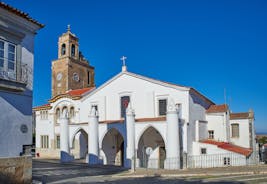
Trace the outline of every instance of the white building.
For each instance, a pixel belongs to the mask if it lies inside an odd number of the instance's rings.
[[[48,104],[33,108],[36,112],[36,144],[38,155],[42,157],[59,158],[63,161],[69,161],[76,158],[85,158],[89,164],[101,163],[105,164],[120,165],[127,167],[133,166],[142,167],[174,169],[189,167],[214,167],[228,165],[245,165],[252,154],[253,144],[250,142],[255,140],[254,128],[253,124],[254,116],[251,111],[247,117],[232,114],[226,105],[217,105],[193,88],[167,83],[129,72],[124,65],[121,72],[97,88],[93,87],[69,90],[65,93],[52,97]],[[203,159],[215,157],[217,158],[209,161]]]
[[[43,25],[34,20],[25,13],[2,2],[0,2],[0,108],[0,157],[11,157],[20,156],[25,150],[26,146],[30,146],[32,143],[32,90],[34,54],[34,38],[37,31],[43,27]]]

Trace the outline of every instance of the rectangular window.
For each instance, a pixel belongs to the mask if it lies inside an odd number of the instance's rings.
[[[158,106],[159,112],[159,116],[163,116],[166,115],[167,109],[167,99],[161,99],[157,101],[159,102],[158,103],[159,107]]]
[[[98,106],[96,105],[92,105],[91,109],[92,108],[95,108],[96,111],[98,111]]]
[[[231,125],[232,133],[232,137],[239,137],[239,124],[233,124]]]
[[[224,165],[230,165],[230,157],[224,157]]]
[[[41,148],[49,148],[49,136],[47,135],[41,135]]]
[[[40,119],[45,120],[49,119],[48,118],[48,111],[40,111]]]
[[[2,40],[0,40],[0,77],[6,79],[16,80],[16,45],[13,44],[9,42]]]
[[[130,101],[130,97],[128,96],[122,96],[121,99],[121,104],[120,102],[121,106],[121,116],[122,118],[125,117],[126,110]]]
[[[214,130],[210,130],[208,131],[209,139],[214,139]]]
[[[3,68],[4,66],[4,42],[2,41],[0,41],[0,67]]]
[[[60,136],[58,134],[56,137],[56,148],[59,149],[60,149]]]
[[[201,148],[201,154],[207,154],[207,152],[206,148]]]
[[[90,72],[88,70],[88,85],[90,85]]]

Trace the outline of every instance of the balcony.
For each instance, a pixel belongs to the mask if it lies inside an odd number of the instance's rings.
[[[31,80],[30,76],[32,76],[32,68],[27,65],[28,64],[23,64],[22,66],[21,64],[20,70],[15,73],[16,72],[5,70],[0,68],[0,90],[16,92],[20,92],[25,91],[27,85],[30,84],[31,84]]]

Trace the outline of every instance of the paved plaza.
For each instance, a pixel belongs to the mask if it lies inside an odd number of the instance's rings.
[[[77,163],[79,162],[62,164],[57,160],[39,160],[33,159],[33,183],[65,183],[70,184],[87,183],[124,184],[137,184],[141,183],[156,184],[165,183],[163,184],[186,183],[224,183],[228,184],[245,183],[267,183],[267,165],[256,166],[238,167],[217,168],[207,169],[196,169],[176,171],[158,170],[153,170],[139,169],[134,173],[120,167],[110,166],[88,166],[86,163]]]

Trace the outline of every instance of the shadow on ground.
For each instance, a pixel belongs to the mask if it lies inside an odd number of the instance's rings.
[[[207,182],[203,182],[203,181],[198,179],[194,180],[188,180],[184,178],[164,178],[156,176],[154,177],[135,178],[125,178],[112,181],[106,180],[101,181],[97,182],[93,182],[93,183],[98,184],[102,183],[109,184],[144,184],[142,183],[149,184],[196,184],[196,183],[198,184],[207,183]],[[208,182],[209,183],[222,184],[245,184],[241,182],[229,182],[223,181],[225,182]],[[82,182],[80,183],[84,184],[87,182]],[[68,183],[67,181],[67,184],[69,184],[72,182]]]
[[[97,166],[88,166],[87,164],[81,163],[53,163],[45,161],[40,161],[35,160],[33,163],[33,174],[32,179],[46,183],[76,178],[85,177],[104,175],[108,175],[117,174],[128,170],[126,169],[121,167],[113,166],[105,166],[101,165]]]

